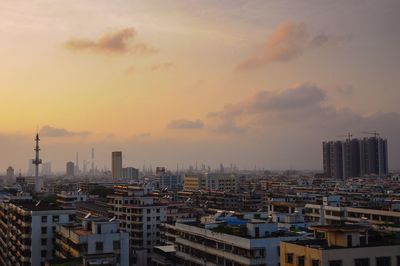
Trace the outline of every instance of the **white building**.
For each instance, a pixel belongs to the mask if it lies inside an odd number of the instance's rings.
[[[176,222],[175,225],[165,224],[165,234],[168,240],[166,244],[175,243],[176,255],[179,259],[184,261],[184,265],[255,265],[278,266],[280,260],[279,245],[282,240],[290,240],[303,239],[300,235],[292,235],[285,233],[278,233],[277,223],[271,223],[261,220],[244,220],[236,219],[229,221],[229,220],[217,220],[214,222],[201,224],[195,221],[180,222]],[[229,222],[233,222],[232,226]]]
[[[89,197],[88,195],[79,191],[74,192],[70,192],[62,191],[62,192],[57,194],[57,201],[61,206],[66,207],[75,207],[75,205],[78,201],[79,202],[87,201]]]
[[[149,255],[152,251],[153,246],[160,244],[160,224],[166,221],[166,210],[167,206],[157,202],[153,197],[149,196],[146,188],[131,186],[114,186],[114,194],[108,196],[111,212],[116,219],[120,221],[120,228],[130,234],[130,245],[134,254],[131,261],[131,265],[147,265],[148,259],[150,259]]]
[[[0,264],[12,266],[17,265],[44,265],[45,261],[53,258],[54,244],[54,232],[57,223],[67,223],[71,221],[74,215],[75,211],[62,209],[54,206],[38,202],[38,204],[30,200],[13,200],[15,201],[4,202],[0,203]]]
[[[101,265],[108,263],[107,265],[113,265],[122,266],[129,265],[129,234],[120,230],[119,225],[119,221],[100,218],[92,218],[88,217],[82,221],[82,224],[61,223],[56,226],[56,239],[55,243],[56,247],[55,255],[59,258],[65,259],[70,258],[82,258],[82,265]]]

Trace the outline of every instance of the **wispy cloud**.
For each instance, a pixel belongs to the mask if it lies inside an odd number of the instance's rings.
[[[287,22],[279,25],[272,34],[256,53],[239,63],[235,68],[239,70],[246,70],[260,67],[268,64],[272,62],[286,62],[294,59],[302,54],[306,51],[321,47],[332,41],[330,37],[324,34],[318,34],[311,37],[307,32],[305,23],[297,23]]]
[[[200,120],[193,120],[180,119],[176,120],[173,120],[168,123],[167,128],[174,129],[200,129],[204,127],[204,123]]]
[[[73,137],[71,136],[85,137],[91,134],[91,132],[87,131],[72,131],[62,128],[58,128],[47,125],[45,126],[44,126],[40,129],[40,133],[42,136],[51,137]]]
[[[157,53],[158,50],[147,44],[136,40],[137,31],[133,28],[126,28],[118,31],[106,34],[98,39],[97,40],[83,39],[78,38],[69,40],[65,43],[65,47],[70,50],[75,51],[91,51],[99,53],[120,54],[132,53],[139,54],[150,54]]]

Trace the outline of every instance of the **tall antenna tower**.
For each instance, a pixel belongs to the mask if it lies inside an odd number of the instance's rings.
[[[39,166],[42,162],[42,159],[40,159],[40,153],[39,155],[40,149],[39,144],[40,140],[38,130],[35,139],[35,141],[36,145],[34,150],[35,152],[35,159],[32,160],[32,164],[36,165],[35,166],[35,192],[37,193],[42,191],[42,188],[43,184],[40,176],[39,175]]]

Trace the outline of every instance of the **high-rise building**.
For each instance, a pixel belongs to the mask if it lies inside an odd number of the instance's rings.
[[[139,170],[133,167],[124,167],[126,168],[122,168],[122,178],[127,179],[138,179],[139,175]]]
[[[6,174],[6,178],[8,182],[14,182],[15,180],[14,168],[10,166],[7,169]]]
[[[120,151],[114,151],[116,152],[112,152],[112,178],[114,179],[118,179],[122,178],[122,152]]]
[[[344,141],[335,141],[323,142],[323,167],[325,176],[339,179],[369,175],[377,175],[384,176],[388,174],[388,163],[387,140],[376,136],[373,137],[360,139],[348,139]]]
[[[42,165],[41,171],[41,175],[43,176],[47,176],[51,175],[52,172],[51,167],[51,162],[44,162]]]
[[[73,177],[75,174],[75,166],[74,162],[73,162],[70,161],[66,163],[66,175],[70,177]]]
[[[149,190],[146,188],[131,186],[122,186],[115,187],[113,194],[107,196],[109,200],[109,205],[111,209],[110,213],[120,221],[120,227],[121,231],[129,232],[130,238],[130,245],[133,253],[130,265],[148,265],[148,259],[150,258],[153,247],[160,243],[160,224],[166,221],[166,212],[167,206],[156,201],[152,196],[148,195]]]

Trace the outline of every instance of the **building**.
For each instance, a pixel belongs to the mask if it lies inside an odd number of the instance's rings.
[[[88,217],[83,220],[81,224],[71,223],[60,223],[56,225],[55,236],[55,256],[60,259],[79,258],[83,261],[81,265],[113,265],[120,266],[129,265],[129,234],[120,230],[118,221],[99,218],[94,218]]]
[[[159,174],[156,179],[157,179],[159,188],[162,189],[175,190],[182,189],[183,186],[182,181],[182,176],[180,175],[169,173],[164,173],[166,172]]]
[[[122,152],[120,151],[114,151],[116,152],[112,152],[112,178],[115,179],[121,179],[122,177]]]
[[[138,179],[139,177],[139,170],[137,168],[131,167],[124,167],[126,168],[122,168],[122,178],[127,179]]]
[[[68,177],[72,177],[75,176],[75,166],[74,162],[69,161],[69,162],[66,163],[66,174]]]
[[[76,203],[79,202],[87,201],[89,197],[88,196],[88,195],[79,191],[75,192],[71,192],[61,191],[61,192],[57,194],[57,203],[61,205],[59,206],[65,207],[72,208],[76,207]]]
[[[283,241],[280,245],[280,266],[320,266],[324,265],[331,266],[345,266],[349,265],[360,266],[386,266],[399,265],[400,261],[400,243],[387,237],[383,237],[375,236],[374,239],[370,239],[368,227],[357,225],[341,225],[337,226],[315,226],[310,228],[314,233],[315,239],[291,241]]]
[[[335,141],[323,142],[323,163],[324,173],[326,177],[338,179],[343,179],[368,175],[373,175],[386,176],[388,173],[388,163],[387,140],[383,139],[376,135],[374,137],[359,139],[353,139],[349,138],[344,141]]]
[[[224,191],[237,192],[239,189],[239,177],[233,174],[213,174],[207,173],[205,176],[205,189],[213,191]]]
[[[204,186],[202,186],[204,179],[201,175],[185,175],[184,178],[184,190],[187,191],[194,191],[199,190]]]
[[[11,183],[15,181],[15,179],[14,168],[10,166],[9,166],[6,171],[6,178],[7,182]]]
[[[390,231],[395,231],[400,232],[400,228],[398,226],[400,223],[400,212],[362,208],[348,207],[335,206],[311,204],[305,204],[305,220],[316,225],[334,225],[343,224],[344,222],[357,223],[364,221],[366,221],[378,229],[384,229]]]
[[[51,162],[44,162],[42,165],[41,171],[41,175],[44,176],[50,176],[52,173],[52,169]]]
[[[11,200],[9,201],[0,203],[0,265],[8,266],[21,265],[25,266],[32,265],[44,265],[45,261],[53,258],[54,246],[54,232],[57,223],[69,223],[73,218],[76,211],[64,209],[51,205],[39,202],[34,202],[30,200]]]
[[[149,192],[146,188],[131,186],[114,186],[114,194],[108,196],[111,216],[114,216],[120,223],[121,230],[129,233],[131,250],[132,253],[130,265],[147,265],[150,261],[150,255],[154,246],[160,244],[160,224],[166,221],[166,210],[167,206],[156,201],[153,197],[149,196]]]
[[[184,262],[183,265],[241,265],[246,266],[255,265],[278,266],[280,261],[279,256],[279,245],[282,240],[293,240],[303,238],[299,235],[284,233],[278,233],[277,224],[268,222],[263,220],[246,220],[235,217],[204,217],[201,223],[194,220],[177,222],[174,224],[165,224],[163,231],[164,244],[169,245],[174,244],[176,251],[176,257]]]

